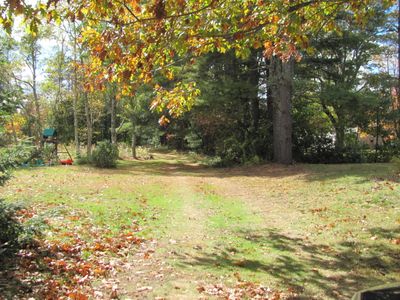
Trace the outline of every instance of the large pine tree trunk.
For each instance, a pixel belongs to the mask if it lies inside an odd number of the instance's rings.
[[[284,164],[292,164],[292,127],[291,104],[292,91],[293,71],[293,61],[284,62],[274,56],[271,60],[270,68],[271,86],[271,91],[273,102],[273,143],[274,161]]]

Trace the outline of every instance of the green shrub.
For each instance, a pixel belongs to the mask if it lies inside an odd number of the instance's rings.
[[[222,161],[216,163],[215,167],[216,166],[228,166],[236,164],[239,164],[243,162],[242,159],[244,156],[244,154],[241,143],[239,140],[234,137],[231,137],[224,140],[222,144],[217,145],[216,150],[216,157],[220,157]]]
[[[103,168],[112,168],[116,166],[116,162],[118,158],[118,148],[114,145],[112,144],[108,141],[103,141],[98,143],[92,154],[92,162],[96,167]]]
[[[144,160],[148,160],[153,159],[153,155],[150,153],[150,149],[147,147],[140,146],[136,148],[136,151],[137,157],[144,159]]]
[[[23,227],[18,221],[16,217],[16,212],[18,209],[17,207],[11,204],[6,203],[0,198],[0,229],[1,227],[0,234],[0,254],[4,252],[8,252],[11,250],[16,248],[18,244],[18,238],[23,231]]]
[[[24,209],[24,206],[19,204],[8,203],[1,199],[0,200],[0,257],[3,256],[12,255],[17,250],[32,244],[36,237],[40,236],[42,233],[48,226],[42,217],[36,216],[22,223],[18,219],[18,211]]]
[[[54,144],[44,144],[42,149],[41,152],[41,158],[46,162],[50,162],[48,161],[54,160],[56,159],[55,146]]]
[[[262,157],[261,159],[258,155],[254,155],[254,156],[244,162],[244,165],[247,166],[259,165],[260,164],[263,162]]]
[[[225,161],[219,156],[215,156],[211,157],[208,157],[205,162],[205,164],[211,167],[219,168],[222,167],[226,167],[230,165],[230,163]]]
[[[40,232],[42,227],[38,226],[39,222],[35,219],[32,219],[25,224],[21,224],[17,217],[17,211],[23,208],[21,205],[7,203],[0,199],[0,258],[5,256],[3,254],[12,254],[16,249],[29,243],[32,241],[34,236]],[[21,144],[13,148],[1,149],[0,154],[0,186],[5,184],[4,183],[9,179],[10,175],[9,171],[26,162],[32,154],[33,148],[25,144]]]
[[[91,164],[92,162],[91,158],[90,158],[86,156],[81,156],[75,160],[75,163],[78,165],[84,165]]]
[[[393,157],[391,161],[392,164],[394,164],[396,171],[396,172],[400,172],[400,157]]]
[[[34,150],[32,146],[23,143],[18,145],[11,148],[0,149],[0,186],[4,184],[10,177],[10,170],[15,168],[21,165],[28,160],[32,154]]]
[[[192,150],[199,149],[202,145],[202,139],[200,136],[193,132],[191,132],[185,136],[184,139],[186,141],[187,145],[188,148]]]
[[[44,218],[41,216],[34,216],[22,224],[22,230],[19,235],[18,238],[18,243],[20,247],[25,247],[32,244],[34,242],[35,238],[42,236],[44,231],[49,228],[49,226],[46,222]]]

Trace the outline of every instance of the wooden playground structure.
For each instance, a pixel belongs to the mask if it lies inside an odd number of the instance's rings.
[[[50,157],[51,157],[51,161],[56,161],[63,165],[72,165],[73,161],[72,157],[66,146],[64,144],[64,151],[60,151],[59,142],[57,135],[57,131],[55,129],[51,128],[47,128],[43,130],[42,141],[42,148],[44,148],[46,144],[47,145],[53,145],[53,149],[52,149]],[[60,159],[60,154],[67,154],[69,158],[65,159]]]

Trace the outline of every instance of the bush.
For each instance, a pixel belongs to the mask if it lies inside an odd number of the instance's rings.
[[[40,237],[42,236],[44,231],[50,227],[42,216],[35,216],[25,221],[22,225],[22,231],[21,231],[19,236],[18,237],[18,243],[20,247],[25,247],[31,245],[35,240],[35,238]]]
[[[118,158],[118,147],[112,144],[108,141],[103,141],[98,143],[92,154],[92,162],[96,167],[103,168],[112,168],[116,166],[116,162]]]
[[[89,157],[85,156],[80,156],[82,157],[77,158],[75,162],[78,165],[84,165],[91,164],[92,162],[92,161]]]
[[[392,157],[392,154],[384,149],[378,149],[378,151],[377,151],[374,149],[367,149],[362,152],[363,158],[363,162],[370,163],[376,163],[374,162],[381,163],[386,163],[390,161]]]
[[[9,171],[21,165],[28,160],[31,155],[33,151],[33,147],[25,144],[20,144],[11,148],[0,149],[0,186],[4,184],[10,177]]]
[[[41,153],[41,157],[45,162],[49,162],[53,160],[56,160],[55,149],[55,145],[53,144],[44,144]]]
[[[23,208],[22,206],[4,202],[4,200],[0,199],[0,258],[4,256],[4,254],[11,254],[20,247],[23,246],[32,241],[35,235],[39,234],[42,227],[37,225],[44,222],[37,222],[33,219],[25,224],[21,224],[17,217],[17,212]],[[9,179],[10,175],[9,171],[25,162],[32,154],[32,147],[22,144],[12,148],[0,150],[0,186],[5,184],[4,183]]]
[[[239,164],[243,162],[244,152],[242,148],[241,142],[235,137],[230,137],[226,139],[222,143],[216,146],[216,161],[215,166],[222,167],[228,166],[236,164]],[[218,156],[221,160],[219,162]]]
[[[188,148],[192,150],[199,149],[202,145],[202,139],[200,136],[193,132],[191,132],[185,136],[184,139],[186,141],[187,145]]]
[[[391,161],[391,163],[395,166],[396,172],[400,172],[400,157],[393,157]]]
[[[245,161],[244,164],[246,166],[252,166],[261,164],[263,162],[262,157],[261,159],[258,155],[254,155],[254,156]]]
[[[226,167],[227,165],[225,161],[219,156],[215,156],[213,157],[209,157],[205,162],[205,164],[211,167]]]
[[[21,223],[18,217],[18,211],[25,209],[23,205],[18,204],[8,203],[1,199],[0,200],[0,257],[14,254],[16,250],[32,245],[36,237],[41,236],[43,231],[48,227],[44,219],[38,216],[35,216]]]
[[[306,153],[303,157],[301,161],[308,163],[318,163],[316,164],[323,163],[328,164],[351,163],[360,163],[365,162],[363,157],[361,151],[356,151],[351,148],[346,148],[339,152],[333,148],[331,149],[327,149],[323,151],[319,152],[312,152]]]
[[[150,152],[149,148],[147,147],[140,146],[136,148],[136,153],[137,157],[141,158],[145,160],[148,160],[153,159],[153,156]]]
[[[8,252],[13,249],[15,249],[18,244],[18,238],[23,230],[22,225],[18,221],[16,217],[16,212],[18,209],[16,206],[6,203],[0,198],[0,229],[1,227],[0,234],[0,254],[4,252]]]

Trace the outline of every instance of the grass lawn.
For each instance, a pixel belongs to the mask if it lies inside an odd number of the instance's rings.
[[[348,299],[355,291],[385,283],[400,282],[400,172],[391,164],[307,165],[283,166],[268,164],[260,166],[217,169],[205,167],[183,154],[171,153],[155,153],[152,161],[121,161],[116,169],[103,170],[85,166],[64,166],[21,169],[15,172],[14,177],[0,192],[7,201],[22,201],[28,208],[23,217],[40,217],[47,225],[41,244],[43,251],[36,258],[31,277],[24,282],[16,272],[6,272],[7,278],[18,277],[0,285],[0,291],[7,296],[18,291],[21,297],[57,296],[62,295],[75,299],[119,297],[123,299],[143,298],[180,299],[216,298],[235,295],[239,298],[251,298],[261,294],[273,297],[304,299]],[[27,253],[19,254],[32,265]]]

